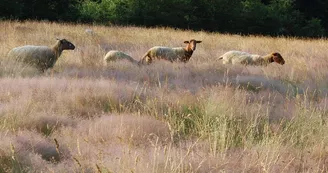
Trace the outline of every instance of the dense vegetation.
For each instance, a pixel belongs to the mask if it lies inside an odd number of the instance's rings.
[[[35,19],[55,21],[83,22],[88,23],[127,25],[148,26],[167,26],[187,29],[213,31],[228,33],[248,34],[281,35],[315,37],[328,36],[328,18],[328,1],[320,0],[229,0],[143,0],[59,0],[55,1],[49,0],[5,0],[0,7],[0,18],[5,19],[17,19],[21,20],[30,19]]]

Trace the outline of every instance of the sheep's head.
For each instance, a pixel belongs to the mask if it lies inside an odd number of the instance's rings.
[[[184,43],[188,44],[186,48],[188,51],[194,51],[196,49],[196,45],[197,43],[201,43],[203,41],[198,41],[194,39],[189,40],[191,41],[184,41]]]
[[[285,64],[285,60],[283,58],[280,53],[275,52],[271,54],[272,56],[272,61],[282,65]]]
[[[62,47],[62,50],[74,50],[75,48],[74,44],[73,44],[65,39],[60,39],[59,41]]]

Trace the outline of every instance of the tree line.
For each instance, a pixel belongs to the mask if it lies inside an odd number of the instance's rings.
[[[11,19],[24,20],[28,19],[88,23],[94,23],[108,25],[130,25],[151,27],[156,26],[165,26],[186,29],[212,31],[226,33],[264,35],[281,36],[279,35],[309,37],[326,37],[328,34],[328,1],[324,0],[222,0],[55,0],[3,0],[0,10],[0,19]]]

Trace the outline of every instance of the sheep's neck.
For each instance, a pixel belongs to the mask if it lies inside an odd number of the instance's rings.
[[[57,43],[52,47],[53,51],[55,54],[55,58],[58,59],[58,58],[61,54],[63,50],[59,42]]]
[[[189,46],[188,44],[186,48],[185,47],[184,55],[181,59],[182,62],[188,62],[191,57],[193,53],[193,51]]]
[[[274,62],[274,61],[271,54],[269,54],[264,56],[263,57],[263,61],[264,59],[265,63],[270,63]]]

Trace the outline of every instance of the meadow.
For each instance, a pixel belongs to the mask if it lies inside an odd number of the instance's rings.
[[[29,21],[24,22],[10,21],[0,21],[0,172],[157,172],[328,172],[328,69],[328,39],[307,39],[283,37],[248,36],[178,30],[171,28],[150,28],[88,25]],[[33,69],[16,63],[6,57],[7,52],[14,47],[25,45],[53,45],[57,38],[64,38],[75,44],[76,49],[72,51],[64,51],[52,70],[42,74]],[[185,46],[183,41],[191,39],[202,40],[188,63],[172,63],[160,60],[150,65],[138,66],[126,61],[118,61],[104,66],[102,59],[108,50],[122,50],[137,60],[151,47],[158,45],[173,47]],[[216,59],[228,50],[239,50],[264,55],[275,51],[280,52],[286,62],[284,66],[274,63],[264,67],[233,65],[224,65]],[[86,29],[93,29],[93,34],[85,33]]]

